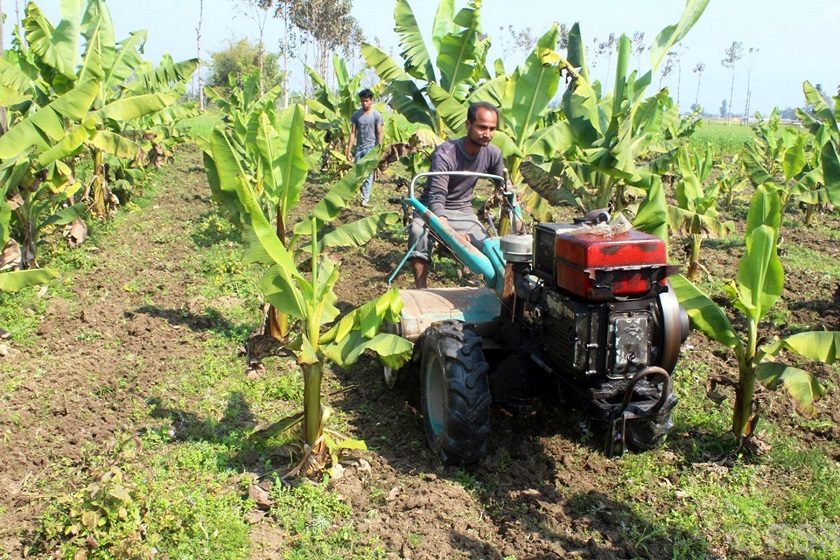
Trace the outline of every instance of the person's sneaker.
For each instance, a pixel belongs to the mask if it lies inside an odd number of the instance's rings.
[[[366,201],[362,200],[361,202],[361,206],[365,208],[369,207],[369,203]]]

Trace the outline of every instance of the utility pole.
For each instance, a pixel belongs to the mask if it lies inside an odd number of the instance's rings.
[[[750,83],[751,71],[754,65],[754,55],[758,53],[759,49],[750,47],[748,50],[747,71],[747,85],[746,102],[744,116],[744,123],[749,124],[750,114],[749,115],[750,108],[751,94]]]
[[[8,129],[8,114],[5,106],[0,106],[0,135],[3,135]],[[4,53],[4,33],[2,17],[2,0],[0,0],[0,58],[2,58]]]
[[[204,105],[203,84],[202,67],[201,44],[201,33],[203,21],[203,0],[199,0],[199,22],[196,30],[197,42],[197,51],[198,65],[197,69],[198,77],[198,89],[199,109],[202,113],[205,109]]]

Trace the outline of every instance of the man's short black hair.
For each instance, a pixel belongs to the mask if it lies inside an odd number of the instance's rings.
[[[475,121],[477,114],[478,109],[481,108],[495,113],[498,121],[499,117],[499,111],[497,107],[491,103],[486,101],[481,101],[479,102],[475,102],[470,105],[468,109],[467,116],[467,120],[471,123]]]
[[[367,88],[361,90],[358,95],[360,99],[373,99],[373,94],[371,90]]]

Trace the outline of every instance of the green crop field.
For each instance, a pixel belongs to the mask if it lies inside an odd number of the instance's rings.
[[[710,145],[716,153],[733,154],[740,153],[746,141],[755,138],[755,134],[751,126],[746,126],[738,122],[729,124],[715,120],[703,120],[697,130],[691,137],[690,144],[694,147],[699,148]]]

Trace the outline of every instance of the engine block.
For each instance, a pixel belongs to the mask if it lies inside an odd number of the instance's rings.
[[[612,379],[625,379],[654,364],[660,351],[652,346],[654,326],[661,324],[656,315],[658,311],[655,298],[623,302],[590,303],[569,297],[556,290],[546,290],[545,297],[546,312],[542,320],[544,349],[555,367],[560,371],[569,372],[576,378],[603,376]]]

